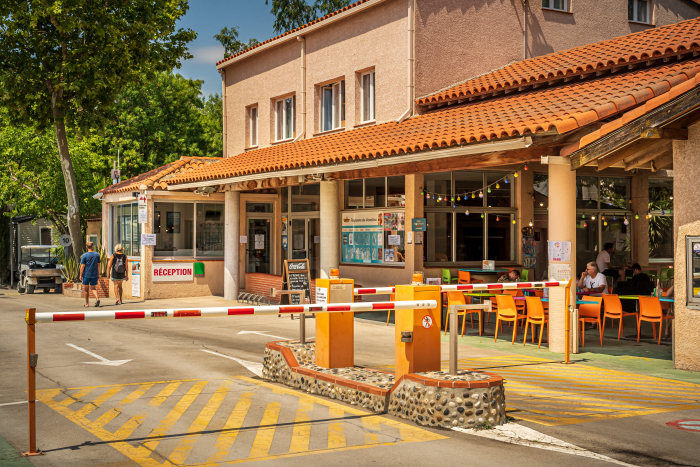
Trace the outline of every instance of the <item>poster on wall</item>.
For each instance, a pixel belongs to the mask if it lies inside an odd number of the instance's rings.
[[[140,291],[140,287],[141,283],[140,278],[140,261],[132,261],[131,266],[131,278],[130,276],[132,291],[131,289],[131,293],[132,297],[141,297]]]
[[[256,234],[254,239],[255,247],[253,247],[257,250],[261,250],[265,249],[265,235],[263,234]]]
[[[548,261],[559,262],[571,262],[571,242],[565,241],[548,241]]]
[[[384,259],[383,245],[384,225],[384,213],[377,211],[368,211],[364,212],[345,212],[341,214],[342,221],[341,225],[342,247],[342,262],[349,263],[382,264]]]
[[[536,268],[536,242],[534,236],[523,236],[522,238],[523,268]]]
[[[287,216],[282,216],[281,221],[281,235],[283,236],[287,236],[287,220],[288,220]]]

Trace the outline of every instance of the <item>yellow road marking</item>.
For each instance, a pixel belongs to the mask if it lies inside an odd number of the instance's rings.
[[[290,451],[291,453],[307,451],[309,447],[311,430],[311,423],[307,423],[311,421],[310,415],[313,409],[314,403],[311,401],[304,399],[300,399],[295,417],[295,422],[292,437],[290,444]]]
[[[346,445],[345,424],[341,422],[331,423],[328,428],[328,449],[334,449],[347,446]],[[334,419],[344,418],[344,411],[339,407],[329,407],[329,418]]]
[[[365,440],[365,444],[373,444],[378,442],[378,436],[381,432],[380,422],[382,421],[382,417],[362,417],[362,423],[365,434],[364,436]]]
[[[121,391],[123,387],[116,387],[108,390],[104,393],[92,401],[87,404],[76,412],[76,416],[80,417],[84,417],[86,416],[99,407],[106,401]]]
[[[120,414],[124,406],[133,403],[141,396],[147,392],[155,384],[150,383],[148,384],[144,384],[140,386],[119,403],[118,407],[114,407],[102,415],[94,422],[90,425],[98,428],[102,428],[110,422]]]
[[[159,394],[150,401],[148,405],[150,406],[157,407],[161,405],[173,392],[179,388],[182,382],[170,382],[165,388],[161,390]]]
[[[277,402],[272,402],[267,405],[264,413],[252,447],[251,448],[249,457],[254,458],[265,457],[269,455],[269,451],[271,447],[275,431],[281,408],[281,405]]]
[[[76,401],[81,399],[91,392],[95,387],[85,387],[87,388],[82,388],[77,392],[67,397],[57,404],[63,407],[67,407]]]
[[[207,463],[215,465],[224,460],[228,455],[232,446],[233,446],[237,437],[238,433],[251,406],[253,395],[250,391],[242,394],[233,411],[229,417],[225,425],[214,446],[214,452],[207,461]]]

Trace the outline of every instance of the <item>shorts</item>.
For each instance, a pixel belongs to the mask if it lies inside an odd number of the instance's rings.
[[[119,278],[111,277],[111,281],[116,282],[121,282],[127,280],[124,278]]]
[[[98,281],[98,278],[90,278],[84,277],[83,280],[83,285],[96,286]]]

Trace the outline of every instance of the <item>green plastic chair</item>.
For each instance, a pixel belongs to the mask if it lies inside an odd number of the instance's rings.
[[[521,280],[524,282],[528,282],[529,280],[529,272],[527,269],[523,269],[521,272]]]
[[[452,279],[451,274],[449,269],[444,269],[443,267],[442,272],[442,284],[447,285],[457,282],[458,278],[453,278]]]

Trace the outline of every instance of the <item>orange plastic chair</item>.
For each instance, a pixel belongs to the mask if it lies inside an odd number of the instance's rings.
[[[495,297],[491,297],[490,300],[492,304],[492,309],[491,313],[497,313],[498,309],[498,305],[495,299]],[[490,293],[497,294],[502,294],[502,290],[491,290]],[[489,325],[490,323],[490,312],[487,316],[487,323],[485,324]]]
[[[541,346],[542,336],[544,327],[546,324],[548,332],[548,343],[549,341],[549,329],[548,318],[544,312],[543,304],[539,297],[526,297],[527,307],[527,316],[525,324],[525,328],[523,345],[525,345],[528,329],[528,325],[532,324],[532,343],[534,343],[534,339],[535,331],[534,326],[539,324],[540,328],[538,347],[539,349]]]
[[[618,295],[608,294],[604,294],[603,297],[604,308],[603,321],[603,335],[605,331],[606,318],[615,319],[620,319],[618,335],[618,341],[623,334],[623,318],[629,316],[635,316],[635,320],[637,317],[637,312],[625,312],[623,309]]]
[[[638,331],[638,337],[637,342],[639,342],[641,325],[641,321],[651,322],[652,324],[654,335],[654,339],[656,339],[656,323],[659,323],[659,338],[658,343],[660,346],[663,324],[664,320],[674,319],[673,315],[664,316],[663,313],[660,300],[656,297],[639,297],[640,313],[637,323]]]
[[[445,325],[445,331],[445,336],[449,327],[450,309],[451,305],[466,305],[466,301],[463,292],[457,291],[452,292],[447,292],[448,299],[448,303],[447,314]],[[469,314],[471,321],[471,327],[474,328],[473,313],[479,313],[478,308],[473,310],[462,310],[457,313],[458,317],[463,316],[461,336],[463,336],[465,331],[466,315]]]
[[[390,320],[391,310],[388,310],[387,325],[388,327]],[[395,294],[390,294],[390,301],[393,302],[395,301]],[[389,285],[389,287],[394,287],[390,285]]]
[[[467,271],[464,271],[458,270],[458,284],[464,284],[483,283],[483,280],[473,279],[471,277],[471,273]]]
[[[579,306],[579,321],[581,329],[580,336],[581,347],[584,346],[585,323],[596,322],[600,333],[600,343],[602,347],[603,335],[603,331],[600,318],[600,314],[603,297],[582,296],[583,301],[590,301],[592,304],[584,304]]]
[[[510,295],[514,297],[520,297],[524,296],[522,289],[512,289],[510,290],[503,290],[503,293]],[[514,300],[517,309],[520,314],[525,314],[525,301],[521,300],[516,301]],[[521,328],[523,323],[521,321]]]
[[[495,296],[498,307],[495,335],[494,341],[496,342],[500,324],[502,333],[502,321],[511,322],[515,322],[513,333],[512,344],[514,344],[517,335],[518,321],[526,319],[525,315],[518,313],[513,296],[506,294],[500,294]]]

